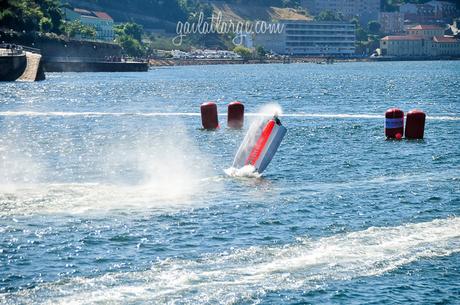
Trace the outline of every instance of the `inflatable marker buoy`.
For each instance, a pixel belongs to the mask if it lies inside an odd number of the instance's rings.
[[[426,115],[425,113],[419,110],[413,110],[407,113],[406,123],[405,136],[408,139],[423,139],[424,135],[424,132]]]
[[[218,118],[217,105],[213,102],[206,102],[208,103],[203,103],[200,108],[201,112],[202,125],[204,129],[213,130],[211,129],[216,129],[219,127]]]
[[[253,123],[248,131],[235,157],[233,164],[233,168],[241,168],[247,165],[252,165],[258,173],[262,173],[266,168],[274,156],[282,141],[287,131],[287,130],[281,123],[277,116],[275,116],[267,122],[263,120],[258,121]]]
[[[240,129],[243,127],[244,123],[244,106],[241,102],[236,101],[231,103],[228,106],[228,121],[227,123],[229,128],[236,129]]]
[[[398,139],[402,138],[402,137],[404,133],[404,112],[399,109],[395,108],[391,108],[385,112],[385,136],[388,138]]]

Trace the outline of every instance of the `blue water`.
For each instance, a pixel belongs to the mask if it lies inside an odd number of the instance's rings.
[[[242,304],[367,303],[376,304],[419,303],[460,304],[460,62],[437,62],[415,62],[311,64],[178,67],[156,69],[147,73],[79,73],[49,74],[43,83],[0,83],[0,303],[9,304],[144,304]],[[226,103],[241,100],[250,114],[258,113],[266,103],[277,103],[283,110],[282,122],[289,130],[274,160],[260,178],[226,176],[226,172],[253,116],[247,116],[244,131],[226,130]],[[383,112],[394,105],[406,111],[419,107],[428,114],[424,141],[385,141],[383,133]],[[199,104],[209,99],[218,102],[221,130],[215,131],[200,130]]]

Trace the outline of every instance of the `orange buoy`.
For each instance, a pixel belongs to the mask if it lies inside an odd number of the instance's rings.
[[[424,131],[425,125],[426,115],[423,111],[417,110],[413,110],[407,113],[405,133],[405,137],[408,139],[423,139],[424,135]]]
[[[401,138],[404,133],[404,112],[397,108],[390,108],[392,109],[388,109],[385,113],[385,136],[388,138],[396,138],[397,134],[401,134],[400,135]]]
[[[213,130],[211,129],[216,129],[219,127],[218,118],[217,105],[213,102],[206,102],[201,105],[201,113],[202,125],[204,129]]]
[[[244,106],[241,102],[235,101],[228,105],[228,114],[227,123],[229,128],[237,129],[241,129],[243,127],[244,123]]]

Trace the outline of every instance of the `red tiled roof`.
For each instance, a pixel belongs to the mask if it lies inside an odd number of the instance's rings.
[[[111,16],[104,12],[94,11],[93,13],[98,17],[102,19],[110,20],[114,20],[113,19]]]
[[[403,36],[387,36],[383,38],[382,39],[382,40],[389,41],[397,41],[414,40],[421,40],[425,38],[422,36],[409,35],[405,35]]]
[[[113,20],[111,16],[104,12],[96,11],[91,11],[84,9],[78,8],[74,8],[73,11],[83,16],[93,18],[98,18],[108,20]]]
[[[84,9],[78,8],[74,8],[73,11],[81,15],[89,15],[89,16],[93,14],[89,11]]]
[[[452,37],[444,36],[434,36],[433,39],[435,42],[442,43],[451,43],[460,42],[460,40],[458,40]]]
[[[442,30],[444,29],[440,27],[435,25],[418,25],[408,29],[411,30]]]

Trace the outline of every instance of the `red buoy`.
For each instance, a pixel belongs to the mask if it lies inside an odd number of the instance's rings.
[[[234,101],[228,105],[228,127],[231,128],[236,129],[240,129],[243,127],[244,123],[244,105],[238,101]]]
[[[397,108],[390,108],[392,109],[388,109],[385,113],[385,136],[388,138],[396,138],[396,136],[399,132],[401,138],[404,133],[404,112]]]
[[[425,122],[426,118],[426,114],[423,112],[419,110],[413,110],[407,113],[406,123],[405,136],[408,139],[423,139],[424,135]]]
[[[204,129],[216,129],[219,127],[218,118],[217,105],[213,102],[206,102],[201,105],[201,111],[202,125]]]

